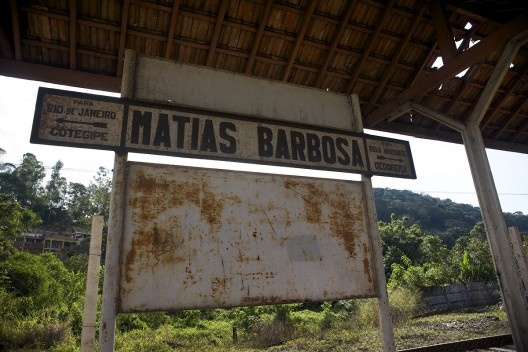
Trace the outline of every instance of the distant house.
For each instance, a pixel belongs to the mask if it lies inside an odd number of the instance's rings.
[[[29,252],[34,254],[38,254],[46,252],[62,252],[67,251],[79,245],[83,239],[87,236],[85,233],[77,232],[67,234],[48,231],[37,231],[33,232],[23,233],[20,238],[15,241],[15,246],[20,250]]]

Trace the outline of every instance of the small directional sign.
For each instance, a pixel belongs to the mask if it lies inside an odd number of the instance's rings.
[[[31,138],[32,143],[143,153],[254,163],[259,164],[315,169],[406,178],[416,178],[409,143],[405,141],[318,127],[188,108],[179,106],[148,103],[81,93],[40,88],[37,100]]]

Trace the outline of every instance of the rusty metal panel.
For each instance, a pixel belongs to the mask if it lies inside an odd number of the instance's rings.
[[[367,232],[365,199],[360,182],[321,179],[136,163],[129,163],[121,263],[120,296],[120,312],[224,307],[290,302],[297,301],[314,301],[376,296],[371,244]]]

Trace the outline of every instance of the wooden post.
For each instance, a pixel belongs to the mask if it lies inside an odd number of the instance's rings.
[[[520,235],[518,227],[509,227],[508,230],[509,230],[510,240],[512,245],[512,249],[517,262],[519,271],[524,284],[524,288],[528,287],[528,264],[526,256],[523,249],[523,244]]]
[[[512,251],[508,232],[495,185],[479,127],[473,124],[462,130],[462,135],[483,218],[487,232],[490,247],[503,297],[505,307],[507,311],[515,346],[518,351],[528,351],[528,302],[525,289],[520,278]]]
[[[96,325],[99,272],[100,261],[103,223],[103,217],[99,215],[92,217],[91,237],[90,241],[88,267],[86,285],[85,298],[83,316],[83,323],[81,339],[81,352],[94,352],[95,329]]]

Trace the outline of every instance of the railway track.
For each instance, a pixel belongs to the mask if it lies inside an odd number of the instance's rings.
[[[488,336],[486,337],[473,339],[463,340],[452,342],[427,346],[401,350],[397,352],[447,352],[445,351],[454,352],[516,352],[513,342],[511,334],[505,334],[503,335]]]

